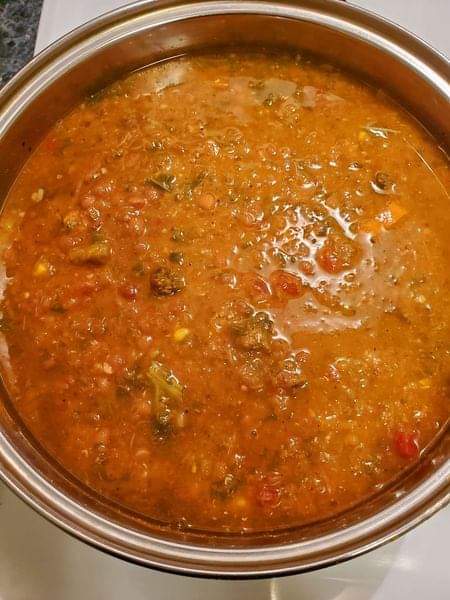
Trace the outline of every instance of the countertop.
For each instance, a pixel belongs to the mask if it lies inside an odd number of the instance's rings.
[[[37,30],[41,12],[42,0],[0,0],[0,88],[33,56]]]

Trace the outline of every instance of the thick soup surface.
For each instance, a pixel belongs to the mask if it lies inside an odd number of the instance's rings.
[[[110,498],[154,518],[181,526],[226,531],[263,530],[305,523],[337,513],[379,489],[414,462],[449,418],[450,336],[449,171],[445,157],[415,122],[378,92],[326,65],[284,55],[225,54],[178,59],[134,74],[84,102],[56,125],[17,177],[1,222],[6,270],[1,327],[9,351],[2,365],[15,404],[33,433],[58,460],[85,483]]]

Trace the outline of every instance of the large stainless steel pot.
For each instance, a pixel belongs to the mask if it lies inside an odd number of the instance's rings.
[[[184,3],[180,1],[163,0],[136,3],[101,17],[63,38],[42,53],[18,74],[0,94],[0,199],[4,197],[18,170],[49,127],[87,93],[132,70],[162,59],[205,48],[238,45],[307,49],[341,64],[387,90],[413,113],[445,146],[450,140],[450,70],[448,61],[425,44],[403,30],[364,11],[332,0],[264,1],[213,1]],[[124,558],[150,566],[188,574],[234,577],[286,574],[328,565],[360,554],[398,536],[427,518],[449,501],[450,494],[450,436],[447,428],[417,466],[383,492],[343,515],[310,526],[256,535],[213,535],[198,531],[179,531],[142,517],[100,497],[82,485],[52,460],[27,431],[3,388],[0,406],[0,475],[16,493],[46,517],[64,529],[89,543]]]

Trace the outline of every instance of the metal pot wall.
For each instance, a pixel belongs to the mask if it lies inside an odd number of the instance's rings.
[[[403,30],[360,9],[333,0],[263,1],[209,1],[184,3],[179,1],[161,0],[132,4],[94,20],[58,41],[27,65],[0,93],[0,198],[4,198],[19,169],[45,133],[57,120],[86,95],[128,72],[160,60],[204,49],[235,46],[288,48],[311,51],[341,65],[390,93],[433,133],[443,146],[450,142],[450,69],[448,61],[428,46]],[[398,536],[427,518],[448,502],[450,495],[450,436],[447,428],[415,467],[381,493],[344,514],[310,526],[260,534],[230,535],[178,530],[147,519],[99,496],[81,484],[54,461],[27,431],[3,387],[0,408],[0,475],[16,493],[46,517],[70,533],[104,550],[145,565],[186,574],[221,577],[250,577],[286,574],[325,566],[360,554]]]

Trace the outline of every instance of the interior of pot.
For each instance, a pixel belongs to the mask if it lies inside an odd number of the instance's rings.
[[[326,60],[340,64],[387,91],[413,114],[445,145],[449,141],[450,121],[448,93],[444,85],[450,74],[447,62],[399,30],[346,5],[312,0],[288,5],[238,2],[222,4],[217,2],[190,6],[167,2],[160,3],[157,10],[147,10],[146,4],[119,11],[115,18],[104,18],[96,25],[82,29],[46,52],[3,92],[0,115],[0,197],[4,198],[18,170],[48,129],[84,97],[124,74],[158,61],[182,54],[221,47],[287,48],[319,54]],[[178,569],[180,556],[172,548],[148,547],[149,534],[163,540],[219,548],[252,549],[284,544],[304,544],[283,558],[284,571],[301,565],[303,551],[309,563],[320,554],[320,561],[325,562],[388,538],[400,524],[412,523],[444,501],[448,482],[449,435],[446,430],[425,453],[420,463],[381,493],[342,515],[310,526],[262,534],[230,535],[178,530],[142,517],[104,499],[82,485],[55,463],[28,433],[3,388],[3,405],[0,409],[0,461],[5,479],[24,497],[51,518],[82,537],[116,552],[144,561],[153,553],[153,564]],[[415,494],[403,523],[387,511],[384,522],[365,525],[373,516]],[[275,557],[254,555],[240,569],[257,573],[260,569],[270,570]],[[352,538],[330,539],[338,532],[347,531],[359,523],[364,525],[352,533]],[[241,559],[235,558],[214,566],[215,573],[229,572],[231,563]],[[420,486],[431,479],[433,483],[434,505]],[[322,546],[307,547],[310,541],[324,539]],[[189,559],[194,566],[203,560],[194,554]],[[132,540],[127,534],[121,527],[134,532]]]

